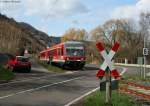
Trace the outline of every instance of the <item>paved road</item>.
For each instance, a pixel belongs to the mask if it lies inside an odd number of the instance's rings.
[[[32,77],[33,76],[29,76],[29,79],[16,80],[6,84],[1,84],[0,87],[0,106],[62,106],[68,103],[78,97],[84,94],[89,91],[95,89],[97,86],[98,88],[99,83],[98,79],[95,76],[97,70],[94,68],[89,67],[84,70],[77,71],[61,74],[50,73],[46,72],[41,73],[33,71],[32,73],[19,73],[22,74],[29,74],[25,76],[27,76],[31,74],[36,73],[36,76]]]
[[[84,94],[98,87],[99,85],[99,80],[95,77],[97,70],[98,70],[97,65],[89,65],[83,70],[75,71],[61,74],[51,73],[45,70],[41,67],[40,68],[39,66],[37,71],[34,67],[31,73],[16,73],[16,79],[9,83],[1,84],[0,85],[0,106],[62,106],[66,104]],[[128,70],[127,75],[137,75],[137,68],[129,67],[128,66]],[[118,67],[119,70],[122,70],[122,67]]]
[[[50,74],[56,74],[56,73],[48,71],[48,70],[41,66],[34,60],[33,59],[31,60],[32,64],[32,69],[31,73],[30,73],[16,72],[15,74],[15,78],[11,81],[16,81],[30,79],[40,77],[44,76],[43,77]]]

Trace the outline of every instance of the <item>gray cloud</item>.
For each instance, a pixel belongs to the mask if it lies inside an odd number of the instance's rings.
[[[87,13],[89,11],[88,9],[81,1],[77,0],[26,0],[24,1],[26,13],[28,15],[36,15],[48,18],[56,18],[70,16],[74,15],[79,14]]]
[[[150,12],[150,1],[148,0],[138,0],[136,4],[134,5],[128,5],[116,8],[112,14],[112,17],[115,18],[131,18],[138,19],[138,18],[142,11],[143,12]]]

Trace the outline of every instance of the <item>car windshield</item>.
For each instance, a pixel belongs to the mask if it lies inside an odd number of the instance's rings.
[[[26,62],[30,61],[29,60],[29,58],[23,57],[17,57],[17,61]]]
[[[69,56],[84,56],[84,50],[82,49],[77,49],[67,48],[66,50],[66,54]]]

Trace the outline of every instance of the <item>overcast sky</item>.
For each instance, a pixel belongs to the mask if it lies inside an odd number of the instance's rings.
[[[61,36],[66,30],[73,27],[78,28],[84,28],[88,31],[99,25],[101,25],[106,21],[110,19],[125,18],[132,18],[137,19],[140,13],[140,12],[147,11],[149,12],[150,8],[150,0],[20,0],[20,3],[7,3],[1,2],[1,1],[5,1],[4,0],[0,0],[0,6],[0,12],[7,15],[7,16],[12,17],[16,20],[26,22],[32,25],[36,28],[47,33],[49,35],[57,36]]]

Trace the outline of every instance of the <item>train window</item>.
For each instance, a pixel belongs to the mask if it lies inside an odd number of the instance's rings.
[[[57,54],[57,49],[54,49],[54,56],[58,55]]]
[[[57,51],[58,55],[60,55],[60,51],[58,47]]]
[[[50,51],[49,54],[49,56],[53,54],[53,51]]]
[[[84,50],[82,49],[78,49],[66,48],[66,54],[69,56],[84,56]]]
[[[61,57],[61,48],[59,48],[59,54]]]
[[[57,55],[59,55],[59,49],[57,49]]]
[[[52,55],[54,55],[54,50],[52,50]]]
[[[63,55],[63,49],[61,49],[61,55]]]
[[[57,50],[57,53],[60,57],[61,53],[61,49],[59,47]]]

